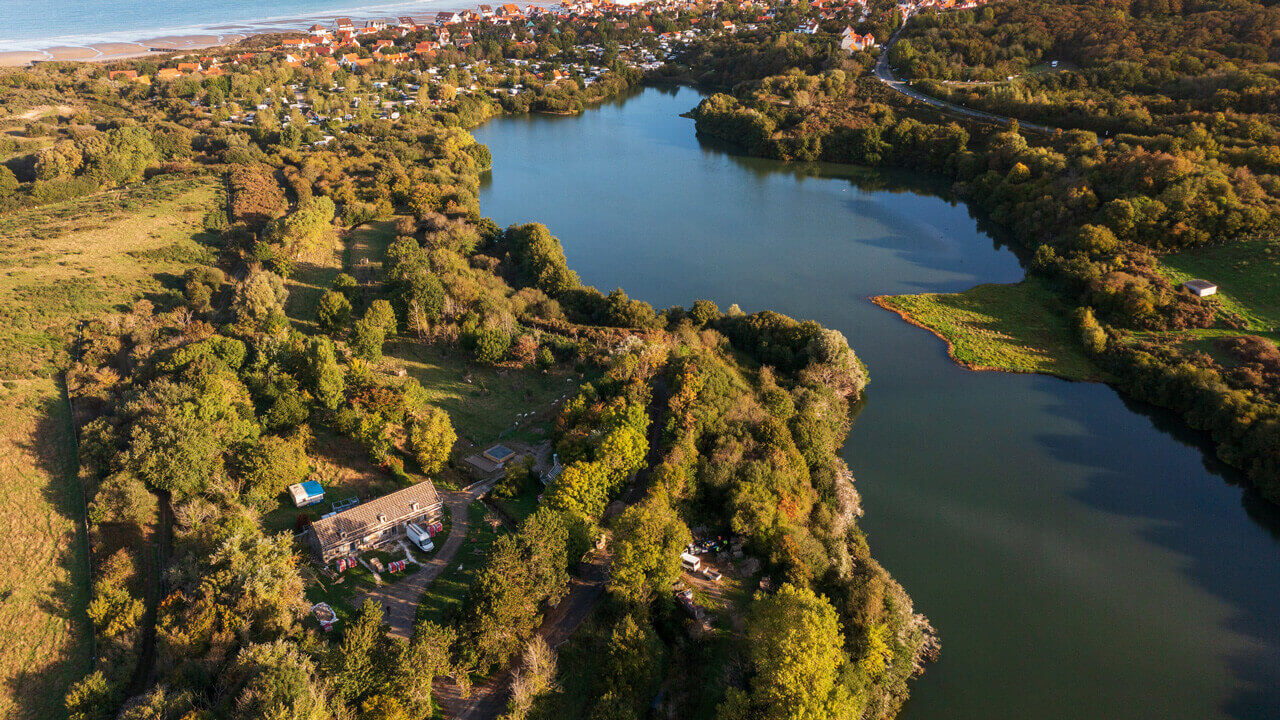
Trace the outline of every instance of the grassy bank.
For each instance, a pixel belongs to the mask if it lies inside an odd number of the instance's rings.
[[[1053,293],[1038,280],[1028,279],[1020,283],[1008,285],[988,284],[975,287],[962,293],[879,296],[872,299],[876,304],[897,313],[909,322],[932,331],[947,343],[952,359],[972,369],[1047,374],[1074,380],[1102,380],[1106,378],[1087,356],[1077,340],[1071,323]]]
[[[213,178],[166,177],[126,190],[109,192],[14,213],[0,221],[0,296],[6,299],[0,310],[0,377],[24,377],[31,373],[50,375],[53,361],[63,351],[77,321],[99,315],[142,296],[178,286],[179,276],[188,266],[208,258],[208,249],[200,243],[205,214],[221,200],[221,189]]]
[[[1273,332],[1280,328],[1280,239],[1261,239],[1224,245],[1199,248],[1161,257],[1161,271],[1172,280],[1178,283],[1197,278],[1210,280],[1220,287],[1213,301],[1219,305],[1222,312],[1232,315],[1245,322],[1249,331],[1262,333]]]
[[[439,347],[408,339],[398,339],[387,343],[385,351],[390,363],[403,368],[426,389],[428,399],[448,412],[460,437],[479,445],[504,437],[537,443],[549,436],[552,405],[567,395],[575,393],[583,380],[571,370],[560,367],[551,370],[499,368],[477,364],[462,350]]]

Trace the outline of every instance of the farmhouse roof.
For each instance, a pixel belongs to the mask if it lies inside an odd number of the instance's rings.
[[[354,507],[332,516],[315,521],[312,527],[321,546],[326,547],[336,543],[360,538],[370,528],[396,523],[404,519],[420,516],[426,511],[441,504],[439,496],[431,481],[427,480]]]

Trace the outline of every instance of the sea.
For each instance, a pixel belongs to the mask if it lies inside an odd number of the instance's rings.
[[[40,50],[60,46],[85,46],[115,42],[132,42],[163,37],[199,35],[228,36],[238,34],[300,29],[314,22],[324,23],[338,17],[349,17],[354,21],[410,16],[421,19],[441,10],[470,8],[483,0],[416,0],[411,2],[363,3],[356,0],[65,0],[0,0],[0,52]]]

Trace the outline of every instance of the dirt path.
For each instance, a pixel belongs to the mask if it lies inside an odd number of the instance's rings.
[[[590,614],[603,595],[608,575],[609,556],[605,553],[594,553],[591,559],[580,566],[577,575],[571,579],[569,591],[561,601],[547,612],[537,632],[553,648],[563,644]],[[515,664],[491,676],[483,683],[473,687],[470,696],[462,696],[457,685],[447,680],[437,681],[434,687],[436,699],[442,708],[445,716],[457,720],[493,720],[506,711],[508,696]]]
[[[563,644],[590,614],[602,597],[609,577],[609,554],[607,550],[593,552],[590,558],[579,565],[575,574],[571,579],[568,593],[558,604],[548,610],[537,632],[551,647],[556,648]],[[461,695],[458,686],[449,680],[438,680],[434,686],[436,700],[443,710],[445,716],[457,720],[493,720],[505,712],[514,667],[514,663],[473,688],[469,696]],[[662,422],[670,392],[665,382],[660,378],[654,380],[653,396],[650,403],[649,451],[644,465],[621,498],[621,504],[612,505],[605,518],[610,517],[643,499],[653,469],[662,458],[661,429],[666,424]]]
[[[408,639],[412,633],[418,605],[425,590],[443,571],[453,559],[465,541],[469,522],[468,506],[491,488],[493,481],[481,481],[461,490],[441,492],[443,499],[450,512],[451,524],[450,532],[440,549],[418,572],[395,583],[384,585],[369,592],[360,600],[373,599],[384,607],[385,621],[390,627],[390,635]]]

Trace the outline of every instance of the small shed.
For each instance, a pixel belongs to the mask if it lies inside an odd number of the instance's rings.
[[[324,491],[322,486],[317,481],[307,481],[289,486],[289,493],[296,507],[300,508],[321,502],[324,497]]]
[[[1198,279],[1195,279],[1184,282],[1182,286],[1193,294],[1199,297],[1205,297],[1213,295],[1217,293],[1218,289],[1217,285],[1206,280]]]
[[[483,456],[490,461],[500,466],[505,464],[516,456],[515,451],[504,445],[499,444],[491,447],[483,452]]]

